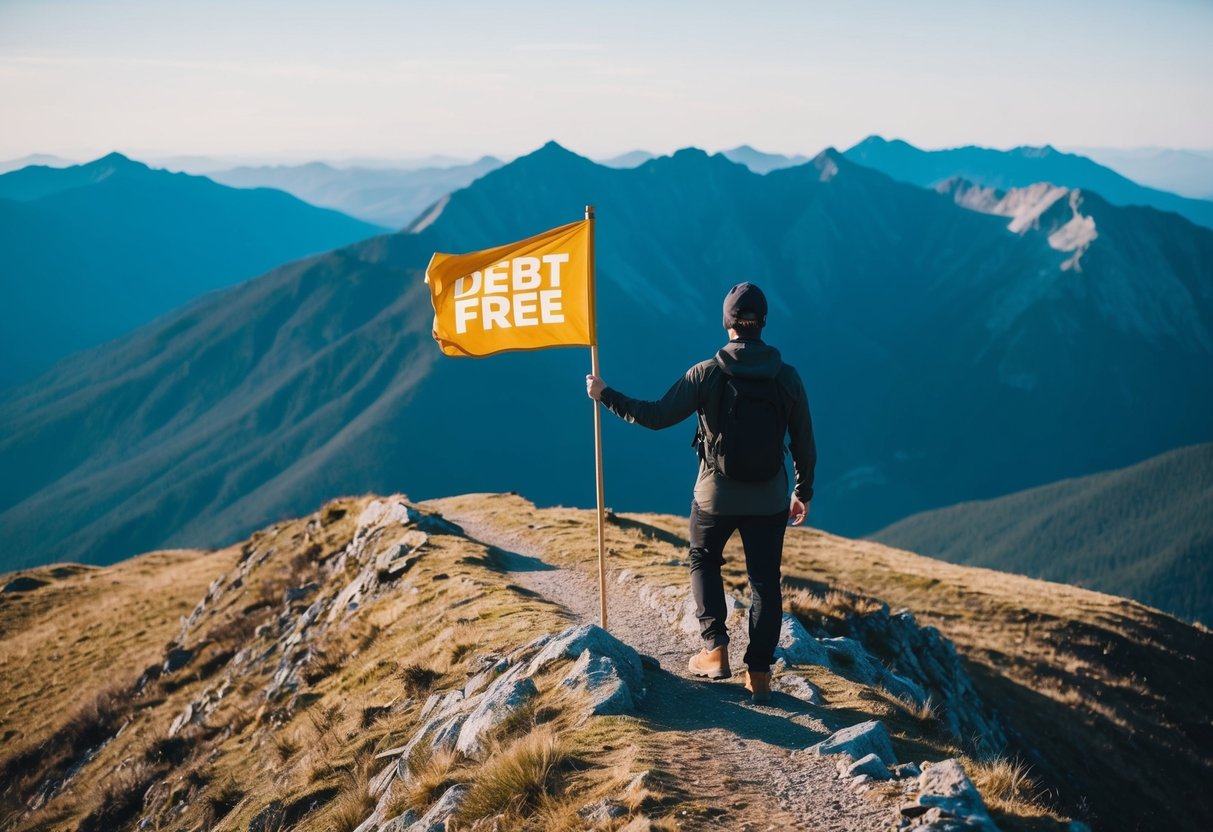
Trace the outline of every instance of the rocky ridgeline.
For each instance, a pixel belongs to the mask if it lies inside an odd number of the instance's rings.
[[[943,727],[968,749],[977,752],[999,752],[1007,746],[1007,735],[995,712],[980,698],[952,642],[932,626],[921,627],[907,609],[892,614],[886,604],[871,612],[851,615],[835,627],[846,633],[832,635],[823,629],[808,630],[797,617],[784,612],[776,658],[774,685],[785,693],[813,704],[821,704],[820,692],[807,680],[794,674],[779,672],[795,666],[819,666],[858,683],[881,688],[914,708],[930,708]],[[616,577],[619,584],[632,588],[643,601],[683,633],[697,636],[700,627],[694,601],[684,587],[652,586],[631,570],[624,570]],[[726,592],[726,604],[729,618],[746,610],[744,603]]]
[[[406,743],[376,755],[384,764],[369,784],[377,806],[358,828],[359,832],[417,832],[443,829],[466,795],[466,786],[454,785],[420,818],[410,812],[386,819],[392,781],[410,781],[415,763],[443,750],[454,750],[471,759],[485,759],[495,731],[529,705],[548,686],[565,698],[565,706],[580,709],[582,717],[628,713],[645,693],[642,661],[636,651],[596,626],[586,624],[539,637],[507,654],[478,656],[463,687],[434,694],[420,707],[418,727]],[[175,735],[192,723],[202,723],[231,690],[252,680],[262,689],[260,718],[282,718],[313,701],[316,694],[305,691],[304,676],[314,655],[313,643],[376,597],[401,589],[398,581],[424,556],[430,533],[461,533],[439,515],[420,512],[397,498],[373,501],[361,512],[351,542],[322,565],[320,578],[284,590],[277,613],[255,629],[247,644],[228,659],[222,675],[193,699],[173,721],[168,734]],[[273,546],[260,547],[255,538],[247,547],[235,570],[215,580],[191,614],[183,619],[179,634],[160,664],[146,671],[138,686],[188,666],[207,648],[206,633],[224,618],[224,598],[254,580],[256,572],[275,557]],[[251,820],[249,830],[275,829],[291,809],[274,801]],[[611,813],[619,804],[587,806],[587,813]],[[322,519],[309,522],[308,533],[317,532]]]
[[[235,680],[261,679],[266,709],[277,708],[285,714],[307,704],[315,694],[301,692],[304,671],[316,655],[313,645],[324,632],[369,601],[391,591],[399,578],[406,574],[424,553],[429,532],[455,530],[439,516],[415,511],[398,498],[372,501],[361,513],[350,543],[320,566],[321,578],[284,589],[277,614],[258,627],[244,646],[230,658],[221,679],[204,690],[174,720],[168,733],[175,735],[190,723],[201,722],[231,689]],[[255,572],[275,557],[273,545],[259,546],[257,537],[248,544],[234,572],[217,578],[190,615],[182,620],[181,630],[158,672],[171,673],[188,663],[207,644],[204,632],[214,625],[213,619],[232,612],[223,608],[224,597],[250,582]],[[318,533],[322,518],[311,519],[306,530],[309,536]],[[154,669],[144,677],[158,675]]]

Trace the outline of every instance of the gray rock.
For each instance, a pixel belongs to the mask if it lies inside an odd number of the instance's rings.
[[[480,758],[486,753],[488,734],[515,714],[532,698],[539,693],[531,678],[513,679],[507,674],[491,684],[480,697],[480,701],[463,723],[454,746],[458,751],[472,758]]]
[[[407,827],[407,832],[445,832],[448,821],[460,807],[467,793],[467,787],[460,785],[454,785],[448,789],[436,803],[417,821]]]
[[[811,636],[794,616],[787,612],[783,613],[779,640],[775,652],[776,660],[782,659],[789,665],[814,665],[830,667],[829,657],[819,641]]]
[[[406,810],[403,814],[388,820],[378,827],[377,832],[404,832],[418,820],[417,816],[413,810]]]
[[[369,782],[368,787],[368,791],[370,795],[377,797],[385,793],[392,781],[396,776],[398,772],[396,764],[394,761],[387,765],[376,775]]]
[[[964,829],[985,832],[998,832],[977,790],[965,773],[963,767],[958,760],[950,759],[929,766],[919,777],[919,789],[918,804],[939,810],[942,817],[962,820]],[[925,819],[930,816],[930,811],[921,817]]]
[[[602,824],[627,815],[626,807],[605,797],[584,807],[578,811],[579,818],[591,825]]]
[[[461,735],[462,730],[469,717],[462,714],[456,714],[445,719],[435,730],[430,739],[430,746],[433,751],[446,750],[455,747]]]
[[[461,730],[464,717],[459,714],[448,716],[441,714],[432,717],[419,728],[401,750],[397,762],[398,777],[405,780],[410,776],[409,761],[415,750],[427,743],[431,749],[437,750],[442,748],[453,747]]]
[[[890,693],[915,704],[921,704],[926,701],[927,695],[921,686],[904,676],[891,671],[869,653],[867,649],[857,640],[845,637],[822,639],[821,645],[825,648],[834,667],[850,678],[870,686],[880,686]]]
[[[381,578],[393,579],[407,571],[421,558],[417,553],[426,543],[428,539],[426,533],[417,529],[411,529],[399,541],[387,547],[376,556],[375,567]]]
[[[793,697],[810,704],[820,705],[823,701],[819,690],[807,680],[802,677],[792,674],[785,674],[776,677],[773,684],[774,688]]]
[[[629,687],[634,698],[643,698],[643,667],[639,655],[635,650],[596,625],[585,624],[568,628],[549,641],[531,661],[525,675],[532,676],[547,666],[563,658],[577,659],[587,648],[593,655],[608,656],[613,660],[621,678]]]
[[[360,531],[371,526],[388,527],[395,525],[406,525],[411,522],[412,517],[407,507],[403,502],[396,500],[381,501],[375,499],[363,510],[358,519],[358,526]]]
[[[488,685],[492,680],[510,667],[509,659],[500,659],[473,676],[464,686],[463,691],[465,698],[470,698]]]
[[[634,706],[633,694],[622,677],[618,667],[609,656],[593,655],[587,647],[569,670],[561,684],[567,688],[583,690],[589,695],[589,715],[618,715],[631,712]]]
[[[874,754],[887,765],[893,765],[897,763],[889,736],[882,723],[875,720],[870,720],[838,731],[825,740],[810,747],[813,752],[820,755],[831,754],[846,754],[854,760],[858,760],[870,754]]]
[[[847,768],[847,774],[852,777],[865,774],[874,780],[888,780],[892,778],[888,768],[878,755],[870,753],[850,764]]]
[[[897,779],[901,779],[913,777],[918,777],[922,771],[919,765],[912,762],[898,765],[892,768],[893,774]]]

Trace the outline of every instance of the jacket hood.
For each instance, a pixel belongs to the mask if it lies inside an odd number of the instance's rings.
[[[718,365],[729,375],[746,378],[775,378],[783,364],[779,350],[757,339],[731,341],[719,350],[715,358]]]

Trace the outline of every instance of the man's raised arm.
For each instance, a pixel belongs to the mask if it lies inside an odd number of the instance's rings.
[[[609,387],[598,376],[586,375],[587,395],[602,402],[612,413],[628,421],[655,430],[666,428],[682,421],[696,411],[701,403],[701,392],[704,373],[700,365],[696,365],[675,382],[660,400],[648,401],[631,398]]]

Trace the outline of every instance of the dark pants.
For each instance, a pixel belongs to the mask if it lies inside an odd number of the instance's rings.
[[[697,502],[692,501],[690,520],[690,563],[691,585],[705,646],[709,649],[728,644],[729,639],[726,627],[726,608],[721,572],[725,544],[735,531],[740,531],[752,597],[748,625],[749,643],[745,656],[746,667],[756,672],[768,672],[779,636],[782,618],[782,601],[780,575],[783,543],[788,517],[786,509],[772,515],[712,515],[700,510]]]

